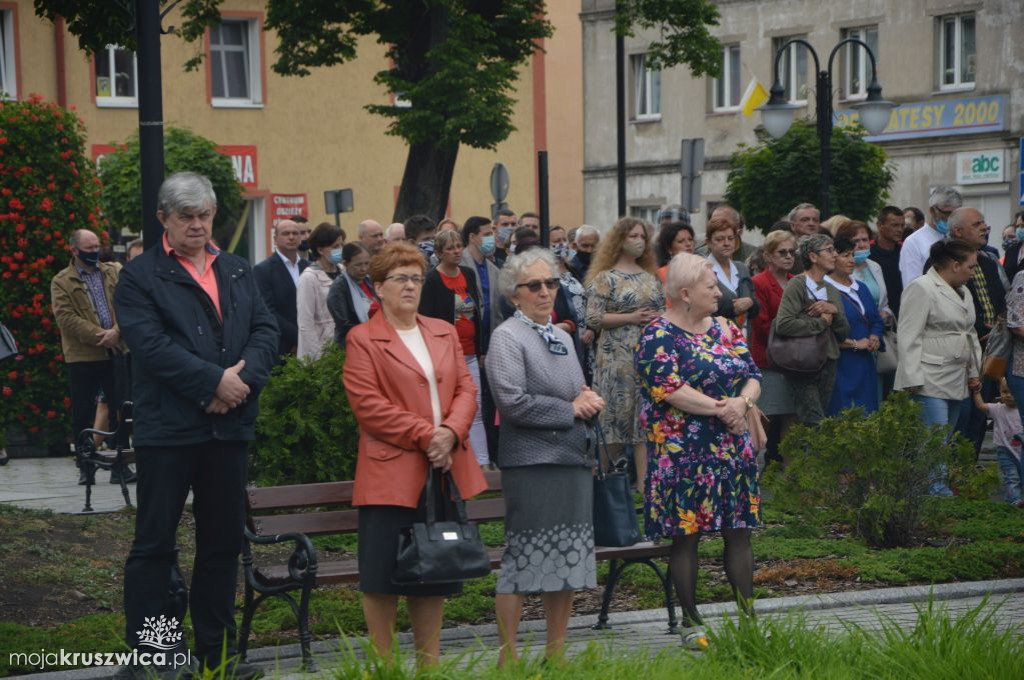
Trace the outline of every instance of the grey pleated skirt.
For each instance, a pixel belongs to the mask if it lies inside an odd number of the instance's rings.
[[[758,406],[766,416],[793,414],[796,410],[791,396],[790,389],[783,374],[771,369],[762,369],[761,395],[758,401]]]
[[[592,515],[593,477],[590,468],[578,466],[538,465],[502,469],[502,484],[506,507],[505,523],[506,547],[496,588],[496,593],[517,594],[564,591],[597,587]]]

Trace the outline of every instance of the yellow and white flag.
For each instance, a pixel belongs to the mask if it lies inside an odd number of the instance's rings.
[[[768,92],[756,77],[752,77],[740,102],[740,110],[745,117],[749,117],[754,115],[756,109],[769,100],[769,96]]]

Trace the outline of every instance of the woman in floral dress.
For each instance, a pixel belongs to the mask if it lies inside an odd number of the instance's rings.
[[[651,236],[645,223],[636,218],[623,218],[618,221],[600,243],[587,274],[587,302],[586,325],[598,335],[594,345],[595,362],[593,388],[606,399],[607,408],[601,413],[600,422],[608,444],[609,454],[614,460],[624,455],[626,446],[632,446],[638,488],[642,483],[646,469],[646,458],[643,454],[644,433],[637,420],[640,391],[639,379],[633,367],[633,358],[641,330],[664,308],[664,298],[657,275]]]
[[[748,605],[753,589],[753,554],[750,541],[751,529],[759,525],[758,468],[747,430],[746,414],[760,394],[761,375],[737,326],[721,317],[713,317],[721,293],[710,262],[696,255],[678,254],[670,262],[665,290],[672,307],[643,330],[636,353],[636,369],[644,385],[640,424],[647,431],[648,469],[645,488],[645,528],[651,538],[664,537],[672,539],[669,567],[683,611],[685,644],[692,648],[705,648],[707,641],[696,605],[697,551],[700,534],[720,531],[725,541],[725,572],[742,607]]]

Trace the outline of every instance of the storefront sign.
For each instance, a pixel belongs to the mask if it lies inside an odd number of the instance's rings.
[[[956,178],[958,184],[974,184],[1004,181],[1005,151],[1001,149],[958,153],[956,159]]]
[[[237,180],[246,188],[258,188],[257,161],[257,146],[233,145],[217,147],[217,151],[231,158]]]
[[[874,142],[940,136],[975,134],[1005,130],[1006,121],[1005,102],[1003,95],[992,96],[955,99],[945,99],[901,104],[892,111],[888,126],[881,134],[864,137],[868,141]],[[834,121],[837,126],[843,127],[859,121],[859,113],[853,110],[841,110],[834,113]]]
[[[111,145],[101,144],[92,144],[91,151],[92,158],[98,169],[103,159],[106,155],[116,151],[116,147]]]
[[[307,194],[271,194],[271,215],[272,225],[275,229],[281,221],[288,219],[292,219],[297,216],[308,217],[308,199]]]

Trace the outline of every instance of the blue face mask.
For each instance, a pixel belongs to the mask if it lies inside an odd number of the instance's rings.
[[[1015,236],[1017,241],[1024,241],[1024,227],[1016,227],[1015,232]]]
[[[428,259],[434,254],[435,248],[435,244],[433,239],[428,239],[423,241],[418,244],[421,251]]]
[[[870,255],[871,250],[856,250],[853,254],[855,264],[860,265],[867,261]]]
[[[575,250],[570,248],[568,251],[567,258],[570,260],[575,259],[577,255],[577,251]]]
[[[948,223],[946,219],[936,220],[935,228],[937,232],[944,236],[949,235],[949,227]]]
[[[482,236],[479,248],[481,252],[485,257],[493,253],[496,247],[496,240],[494,235],[487,236]]]
[[[342,258],[343,250],[340,248],[330,250],[328,255],[328,259],[332,264],[337,265],[342,262]]]
[[[516,227],[499,227],[499,235],[502,241],[507,246]]]

